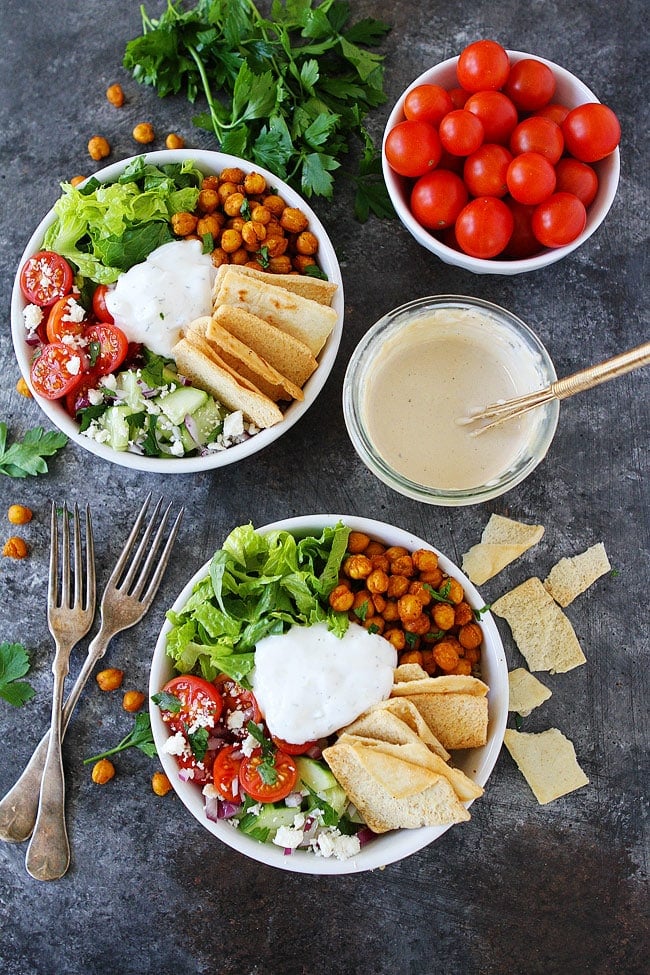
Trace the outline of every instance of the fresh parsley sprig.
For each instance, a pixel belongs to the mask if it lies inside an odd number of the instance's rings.
[[[152,734],[150,718],[148,714],[142,713],[136,716],[134,726],[128,734],[114,747],[84,760],[84,765],[101,759],[106,758],[132,747],[137,747],[149,757],[155,757],[156,749]]]
[[[222,150],[269,169],[307,196],[333,197],[334,177],[355,140],[359,144],[360,161],[356,173],[350,174],[356,189],[355,214],[362,221],[372,212],[382,217],[394,215],[381,174],[380,155],[363,122],[370,111],[386,101],[383,85],[383,55],[369,49],[378,46],[391,27],[371,17],[350,25],[350,4],[341,0],[275,0],[268,19],[251,0],[200,0],[191,7],[170,0],[160,18],[151,18],[142,7],[142,36],[130,40],[125,49],[123,63],[140,83],[153,86],[160,96],[183,93],[192,104],[201,93],[208,108],[194,118],[194,124],[214,133]]]
[[[0,696],[9,703],[18,707],[23,705],[34,696],[35,692],[29,682],[20,680],[30,671],[30,659],[23,644],[3,642],[0,645]]]
[[[27,431],[24,436],[22,441],[15,441],[7,447],[8,430],[6,422],[0,422],[0,473],[17,478],[23,478],[48,472],[47,462],[42,458],[55,455],[66,444],[68,439],[64,434],[53,431],[46,432],[43,427],[37,427]]]

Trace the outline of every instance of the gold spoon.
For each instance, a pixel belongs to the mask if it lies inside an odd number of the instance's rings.
[[[471,432],[476,436],[507,420],[517,417],[537,407],[555,400],[562,400],[624,374],[650,364],[650,342],[646,342],[626,352],[622,353],[594,366],[583,369],[534,392],[483,407],[471,408],[466,416],[458,418],[456,422],[460,425],[467,425],[484,420],[490,420]]]

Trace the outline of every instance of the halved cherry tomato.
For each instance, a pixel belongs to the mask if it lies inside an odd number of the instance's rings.
[[[510,63],[508,53],[501,45],[494,41],[485,39],[474,42],[465,47],[460,53],[457,64],[457,75],[459,83],[465,90],[473,92],[491,89],[495,90],[500,88],[506,83],[510,70]]]
[[[191,675],[182,675],[173,678],[165,684],[163,691],[176,697],[181,702],[179,711],[166,710],[161,706],[161,716],[172,732],[185,732],[187,728],[192,726],[200,718],[202,726],[206,726],[205,718],[212,718],[212,727],[218,721],[224,707],[224,702],[218,690],[214,684],[200,677]]]
[[[532,226],[535,236],[544,246],[552,248],[564,246],[577,238],[585,228],[587,218],[584,204],[573,194],[559,191],[537,206],[532,218]]]
[[[188,753],[174,756],[179,768],[188,770],[191,774],[190,778],[192,782],[202,785],[212,781],[212,772],[211,768],[212,760],[211,753],[207,753],[202,761],[198,762],[194,754],[190,750]]]
[[[41,346],[40,354],[32,361],[30,374],[32,385],[36,393],[47,399],[58,399],[65,396],[83,380],[83,375],[87,365],[87,360],[84,352],[77,348],[71,348],[58,341]]]
[[[242,761],[239,772],[240,785],[254,800],[264,802],[274,802],[283,799],[293,791],[298,778],[298,769],[292,757],[281,751],[277,750],[271,759],[265,756],[261,748],[255,750],[250,757],[245,757]]]
[[[24,296],[28,301],[41,307],[48,307],[71,291],[73,280],[73,273],[69,264],[62,256],[51,251],[40,251],[27,259],[21,270],[20,277],[20,286]]]
[[[91,364],[102,376],[114,371],[120,366],[126,357],[129,344],[128,339],[124,332],[115,325],[105,322],[88,325],[84,330],[83,337],[88,343],[88,348]]]
[[[56,301],[51,307],[47,318],[46,329],[48,342],[63,341],[64,336],[80,337],[87,323],[83,319],[79,321],[73,320],[77,317],[76,312],[85,310],[76,302],[74,295],[68,295]]]
[[[66,412],[75,420],[79,410],[88,405],[87,395],[89,390],[94,388],[99,384],[100,374],[95,369],[91,368],[86,371],[81,378],[79,383],[72,388],[65,396],[65,404]]]
[[[213,684],[223,700],[223,721],[231,735],[237,738],[245,738],[248,734],[247,724],[251,721],[257,723],[261,720],[261,713],[253,692],[243,687],[237,681],[224,674],[220,674]],[[242,716],[234,722],[229,720],[231,716],[235,712]]]
[[[316,740],[308,741],[301,744],[295,744],[287,741],[276,736],[271,736],[274,744],[287,755],[301,755],[306,753],[311,749],[316,746],[317,742]]]
[[[109,289],[107,285],[99,284],[94,292],[92,301],[93,311],[98,321],[114,324],[114,320],[106,305],[106,295]]]
[[[242,760],[238,745],[226,745],[218,751],[214,760],[212,771],[214,785],[224,799],[235,799],[238,795],[238,787],[239,773]]]
[[[410,177],[417,177],[436,167],[440,159],[442,150],[438,133],[434,127],[427,122],[415,120],[406,120],[399,123],[391,130],[386,138],[384,149],[387,161],[393,170],[403,176]]]

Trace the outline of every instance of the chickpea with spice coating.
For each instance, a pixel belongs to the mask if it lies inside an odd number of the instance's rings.
[[[26,558],[29,553],[28,547],[25,541],[19,536],[12,536],[4,544],[2,552],[3,556],[16,559],[21,559]]]
[[[152,789],[155,794],[162,797],[168,794],[172,788],[171,782],[164,772],[158,771],[152,775],[151,782]]]
[[[132,135],[135,141],[141,144],[149,144],[155,140],[155,133],[152,125],[146,122],[136,124],[132,132]]]
[[[99,760],[93,767],[91,774],[92,781],[97,784],[103,785],[110,781],[115,775],[115,768],[112,762],[108,759],[104,758]]]
[[[176,133],[170,133],[166,136],[165,143],[167,149],[181,149],[185,147],[185,139],[181,136]]]
[[[24,378],[20,377],[16,383],[16,390],[18,394],[26,398],[31,398],[32,394]]]
[[[146,697],[142,692],[135,690],[129,690],[124,693],[122,704],[123,710],[132,713],[137,712],[142,706]]]
[[[221,238],[220,245],[226,254],[231,254],[241,248],[243,243],[242,237],[239,231],[234,229],[227,229],[223,231]]]
[[[267,269],[270,273],[283,274],[290,274],[292,269],[291,260],[288,255],[273,256],[269,260]]]
[[[107,668],[97,673],[95,680],[102,691],[110,691],[118,689],[122,684],[124,673],[121,669],[115,668]]]
[[[344,584],[340,584],[333,589],[329,595],[328,600],[330,607],[336,612],[348,612],[353,606],[355,597],[354,594],[348,586]]]
[[[88,153],[93,160],[98,161],[110,155],[111,149],[107,140],[102,136],[95,135],[89,141],[87,147]]]
[[[446,603],[436,603],[431,612],[432,618],[438,629],[445,631],[449,630],[455,625],[455,616],[453,607]]]
[[[116,83],[109,86],[106,91],[106,98],[110,104],[116,107],[120,107],[124,104],[125,98],[124,92],[120,84]]]
[[[305,230],[308,225],[308,219],[304,212],[298,208],[292,207],[286,207],[281,214],[280,221],[281,225],[285,231],[297,234]]]
[[[481,628],[475,621],[461,626],[458,635],[458,639],[461,645],[466,649],[477,649],[481,645],[483,637]]]
[[[7,516],[10,523],[15,524],[25,524],[31,521],[33,516],[31,509],[21,504],[13,504],[8,508]]]
[[[312,256],[318,252],[318,239],[312,232],[304,231],[297,236],[295,243],[295,248],[298,254],[309,256]]]
[[[198,222],[198,218],[193,214],[186,211],[180,211],[172,215],[171,220],[172,230],[177,236],[186,237],[195,232]]]
[[[243,183],[246,194],[250,196],[260,196],[266,192],[267,185],[265,177],[262,174],[254,172],[250,172],[245,175]]]
[[[359,531],[351,531],[348,538],[347,549],[350,554],[361,554],[366,550],[370,542],[370,539],[368,535]]]
[[[363,554],[349,556],[344,560],[342,568],[344,574],[350,578],[358,580],[367,578],[372,570],[372,565],[369,559]]]
[[[83,183],[86,177],[82,175],[76,175],[71,177],[69,181],[71,186],[75,187]]]

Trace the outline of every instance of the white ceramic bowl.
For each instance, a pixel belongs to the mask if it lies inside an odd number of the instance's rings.
[[[202,826],[228,846],[257,861],[288,871],[311,874],[339,874],[356,873],[377,868],[401,859],[425,847],[443,835],[449,827],[402,829],[380,836],[364,845],[356,857],[346,860],[318,857],[311,853],[298,850],[289,856],[272,844],[258,842],[222,821],[214,822],[205,817],[200,787],[179,779],[175,759],[162,750],[169,733],[157,706],[150,704],[150,711],[153,735],[162,765],[180,799]],[[482,650],[482,676],[490,688],[488,698],[489,719],[487,744],[481,748],[458,752],[453,757],[454,763],[476,782],[485,787],[501,749],[508,712],[508,689],[507,666],[503,645],[491,614],[487,611],[481,618],[484,635]],[[261,533],[284,528],[299,536],[321,533],[324,527],[343,522],[353,530],[361,531],[388,545],[401,545],[411,550],[423,547],[433,549],[430,543],[406,531],[381,522],[352,516],[315,514],[283,520],[260,528]],[[174,674],[166,650],[167,635],[171,627],[167,621],[162,629],[154,651],[150,674],[149,695],[157,693]],[[465,575],[446,557],[438,551],[440,568],[462,582],[467,600],[476,609],[484,608],[485,602]],[[172,607],[174,611],[180,611],[187,601],[196,583],[208,574],[207,562],[185,586]],[[471,822],[460,825],[462,829],[475,830],[476,826]],[[490,802],[488,791],[478,802]]]
[[[290,206],[298,207],[309,217],[309,226],[319,239],[318,261],[329,280],[339,285],[332,305],[337,313],[337,323],[319,356],[319,365],[304,387],[304,400],[293,402],[286,410],[283,421],[260,432],[245,442],[206,456],[167,459],[146,457],[134,453],[117,451],[80,434],[78,425],[68,414],[60,402],[34,395],[35,400],[51,422],[79,446],[104,460],[133,469],[162,473],[189,473],[227,466],[258,452],[278,439],[306,413],[323,387],[334,364],[342,334],[344,299],[341,272],[333,246],[321,222],[306,201],[288,185],[267,170],[230,155],[199,149],[161,150],[143,154],[148,162],[159,165],[192,159],[205,174],[217,173],[224,168],[238,166],[247,172],[254,171],[262,174]],[[32,350],[24,340],[25,332],[23,313],[26,303],[20,288],[19,273],[25,260],[39,249],[46,231],[57,217],[51,209],[34,231],[21,257],[12,293],[11,313],[12,335],[15,352],[22,373],[28,385]],[[112,164],[93,175],[102,182],[115,181],[135,156]]]
[[[446,263],[480,274],[516,274],[545,267],[560,260],[582,245],[599,227],[611,207],[617,191],[620,168],[620,155],[618,148],[609,156],[593,165],[598,175],[599,185],[597,195],[587,211],[587,222],[583,233],[568,245],[559,248],[542,250],[539,254],[525,259],[478,259],[445,245],[418,223],[409,208],[409,193],[413,182],[395,173],[388,164],[384,151],[382,157],[383,173],[390,197],[401,222],[419,243]],[[559,65],[533,54],[508,50],[511,64],[526,58],[533,58],[546,64],[553,70],[557,86],[552,101],[563,104],[570,109],[587,102],[598,102],[597,97],[583,82]],[[421,84],[438,84],[447,89],[458,87],[456,71],[458,56],[438,64],[422,73],[401,95],[389,116],[384,134],[384,143],[390,130],[405,118],[403,109],[405,97],[410,90]]]

